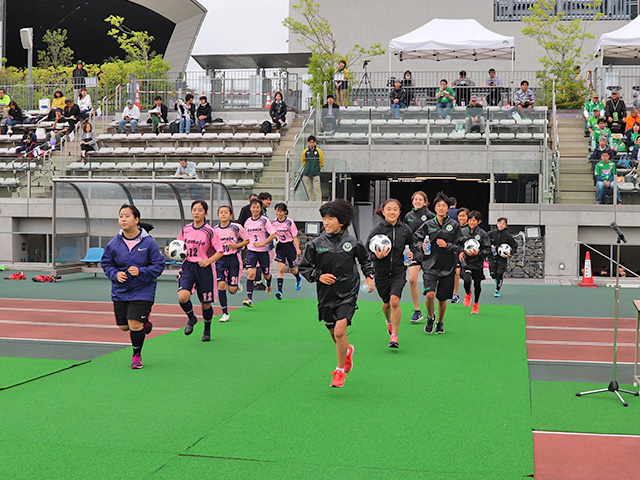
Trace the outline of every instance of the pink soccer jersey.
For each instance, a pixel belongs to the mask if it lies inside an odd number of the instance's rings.
[[[224,250],[224,255],[232,255],[237,253],[239,249],[233,248],[228,248],[228,245],[232,244],[236,244],[249,239],[249,235],[245,229],[239,224],[231,222],[227,227],[222,227],[219,225],[214,226],[214,230],[220,238],[222,242]]]
[[[278,240],[278,241],[282,243],[289,243],[294,241],[298,234],[298,230],[295,224],[290,218],[286,217],[284,221],[280,222],[277,218],[272,223],[276,231]]]
[[[221,239],[210,225],[206,223],[201,228],[195,228],[192,222],[183,228],[179,234],[178,239],[184,241],[187,247],[187,256],[186,260],[193,263],[197,263],[201,260],[205,260],[212,256],[215,252],[223,251],[223,245]]]
[[[262,216],[255,220],[251,217],[245,221],[245,228],[249,236],[250,242],[248,246],[248,250],[259,252],[264,252],[269,251],[269,245],[258,247],[254,246],[255,243],[264,242],[268,237],[276,232],[274,227],[267,217]]]

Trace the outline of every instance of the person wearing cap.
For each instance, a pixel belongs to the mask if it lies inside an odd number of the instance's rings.
[[[130,123],[131,127],[131,133],[135,133],[135,131],[140,115],[140,111],[138,107],[133,104],[132,100],[127,100],[126,105],[122,113],[122,120],[119,121],[119,126],[121,133],[125,133],[125,125]]]
[[[585,121],[585,137],[589,137],[590,132],[589,129],[589,123],[590,119],[594,117],[594,114],[597,109],[598,116],[593,123],[597,122],[597,118],[599,118],[599,114],[604,111],[604,102],[600,101],[599,94],[596,92],[592,92],[591,99],[586,102],[584,107],[583,114]]]
[[[475,129],[479,129],[480,133],[485,133],[485,121],[484,110],[482,105],[478,104],[478,99],[476,95],[472,95],[470,98],[470,103],[466,108],[465,127],[465,131],[468,133]]]
[[[497,88],[503,86],[502,80],[496,76],[496,71],[492,68],[488,70],[489,78],[484,81],[483,86],[487,87],[491,87],[488,94],[487,99],[489,105],[494,106],[498,105],[500,98],[500,88]]]
[[[610,99],[606,102],[604,110],[604,115],[607,120],[609,127],[613,133],[623,133],[627,114],[626,106],[623,100],[619,96],[619,90],[613,88]]]
[[[88,76],[87,71],[83,67],[83,62],[80,60],[78,60],[77,65],[72,74],[74,86],[74,99],[77,104],[81,89],[87,85],[85,80]]]
[[[459,73],[459,78],[452,82],[452,86],[456,87],[456,95],[457,101],[459,105],[468,105],[470,101],[471,91],[470,87],[475,86],[474,82],[466,76],[466,71],[462,70]]]
[[[79,106],[75,104],[72,99],[69,98],[65,100],[65,107],[63,111],[63,115],[64,119],[68,122],[70,130],[73,131],[77,122],[81,120],[81,112]]]

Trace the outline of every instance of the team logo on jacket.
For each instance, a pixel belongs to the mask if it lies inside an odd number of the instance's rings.
[[[422,221],[426,221],[427,220],[427,216],[426,215],[422,215],[421,218]]]
[[[480,240],[480,235],[478,234],[476,235],[475,236],[474,238],[477,240]]]
[[[449,224],[445,227],[446,231],[451,232],[453,230],[453,226],[450,224]]]
[[[346,242],[342,245],[342,249],[346,252],[350,252],[353,248],[353,246],[351,242]]]

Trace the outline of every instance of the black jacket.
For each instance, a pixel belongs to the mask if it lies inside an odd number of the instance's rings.
[[[367,239],[366,245],[368,246],[371,239],[374,235],[380,234],[384,234],[390,239],[392,244],[391,251],[387,256],[382,259],[378,259],[375,254],[369,250],[369,254],[374,266],[376,277],[383,276],[393,276],[397,274],[402,274],[407,269],[404,265],[404,257],[403,253],[405,245],[409,245],[412,250],[414,242],[412,230],[407,225],[400,221],[392,225],[384,219],[372,229]]]
[[[491,230],[488,234],[491,244],[493,258],[497,260],[506,262],[507,260],[497,254],[497,250],[499,246],[506,243],[510,246],[512,250],[511,254],[514,255],[517,250],[517,244],[515,240],[508,232],[506,228],[501,231],[497,229]]]
[[[196,113],[196,118],[197,120],[200,116],[204,116],[207,118],[205,119],[207,123],[211,123],[212,117],[211,119],[212,110],[211,105],[207,102],[208,103],[198,105]]]
[[[392,104],[396,97],[399,101],[399,103],[403,103],[407,106],[407,94],[405,89],[401,87],[402,88],[398,89],[393,88],[390,93],[390,98]]]
[[[83,68],[79,69],[75,68],[73,71],[72,75],[75,89],[80,89],[86,86],[86,83],[85,78],[89,76],[88,75],[87,71]]]
[[[241,208],[237,221],[239,224],[244,226],[244,224],[249,217],[250,219],[252,215],[250,209],[250,204],[247,204]]]
[[[613,117],[613,112],[618,112],[618,123],[622,123],[624,118],[627,116],[627,111],[626,106],[623,100],[619,99],[617,103],[615,103],[610,99],[605,103],[604,113],[605,117]]]
[[[168,123],[168,107],[164,104],[163,103],[160,105],[160,109],[161,113],[160,115],[162,123]],[[157,105],[156,107],[153,108],[157,108]]]
[[[417,261],[420,261],[423,271],[439,277],[447,276],[453,273],[457,266],[459,253],[464,240],[460,225],[454,220],[447,216],[442,224],[439,224],[437,218],[427,220],[414,234],[414,253],[418,253]],[[431,255],[423,255],[423,242],[428,234],[431,246]],[[442,239],[447,243],[446,247],[441,247],[437,245],[436,239]]]
[[[15,120],[19,121],[23,121],[23,113],[20,107],[16,107],[15,109],[9,109],[8,114],[8,116],[12,117]]]
[[[273,102],[270,108],[269,114],[271,118],[281,119],[285,118],[287,111],[287,107],[283,100],[282,102]]]
[[[470,256],[465,254],[465,259],[463,263],[463,267],[473,270],[482,270],[484,262],[491,253],[491,242],[487,233],[482,228],[478,227],[472,232],[470,226],[462,227],[462,232],[465,242],[469,239],[476,239],[480,244],[480,248],[478,256]]]
[[[306,245],[299,267],[299,272],[311,283],[316,282],[318,303],[320,308],[328,307],[334,308],[344,304],[356,304],[358,293],[360,285],[360,278],[357,268],[357,260],[365,276],[373,277],[374,269],[364,245],[354,237],[345,232],[345,230],[335,234],[324,233]],[[319,281],[320,276],[325,273],[330,273],[336,276],[335,284],[327,285]]]
[[[414,233],[415,233],[420,226],[425,222],[430,219],[435,218],[435,214],[429,210],[426,205],[418,210],[413,209],[405,215],[404,221]]]

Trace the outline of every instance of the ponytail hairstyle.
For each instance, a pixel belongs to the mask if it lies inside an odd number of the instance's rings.
[[[381,204],[380,208],[374,211],[374,214],[384,219],[383,212],[384,209],[387,204],[392,203],[396,203],[398,206],[400,210],[402,210],[402,206],[399,200],[392,198],[390,198],[386,200]]]

